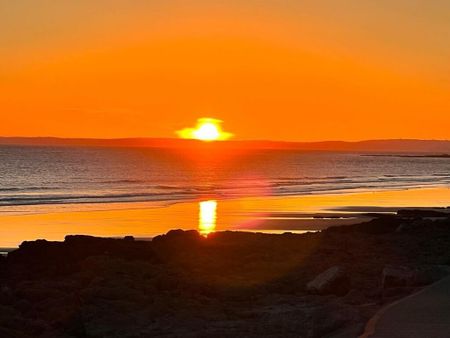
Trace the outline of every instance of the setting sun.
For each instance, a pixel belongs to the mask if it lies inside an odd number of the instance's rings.
[[[227,132],[223,132],[220,125],[222,121],[217,119],[211,118],[201,118],[197,120],[197,124],[196,128],[186,128],[176,132],[180,138],[189,139],[195,139],[203,141],[211,141],[226,140],[232,137],[234,135]]]

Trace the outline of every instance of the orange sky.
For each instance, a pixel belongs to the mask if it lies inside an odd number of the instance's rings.
[[[363,1],[230,0],[156,1],[95,0],[66,1],[35,0],[0,1],[0,136],[116,137],[175,137],[175,131],[193,125],[198,117],[214,117],[224,121],[223,127],[238,139],[317,140],[331,139],[354,140],[380,138],[419,138],[450,139],[450,10],[450,2],[445,0],[423,1],[397,0]]]

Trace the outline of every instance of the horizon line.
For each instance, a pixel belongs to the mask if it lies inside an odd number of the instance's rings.
[[[435,139],[413,138],[375,138],[371,139],[350,140],[334,139],[312,140],[288,140],[266,139],[233,139],[224,141],[220,140],[214,141],[211,143],[247,142],[268,142],[291,143],[316,143],[333,142],[356,143],[374,141],[425,141],[446,142],[450,142],[450,139]],[[50,136],[0,136],[0,139],[41,139],[64,140],[82,140],[109,141],[132,140],[165,140],[186,142],[194,141],[200,143],[204,143],[204,141],[193,139],[184,139],[173,137],[162,137],[140,136],[118,137],[105,138],[99,137],[72,137]]]

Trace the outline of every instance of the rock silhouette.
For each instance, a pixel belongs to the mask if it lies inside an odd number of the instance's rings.
[[[154,337],[163,336],[186,337],[232,337],[238,334],[247,337],[357,337],[366,321],[380,307],[382,272],[386,265],[404,266],[421,273],[420,281],[401,292],[384,294],[384,302],[409,292],[419,284],[430,283],[443,276],[450,262],[450,221],[447,214],[431,218],[409,213],[382,217],[363,224],[332,228],[318,233],[298,234],[268,234],[233,232],[220,232],[211,234],[206,238],[193,231],[175,230],[149,241],[141,241],[128,237],[121,239],[109,239],[84,236],[67,236],[64,242],[50,242],[42,240],[24,243],[5,258],[0,258],[0,337]],[[326,270],[338,266],[345,270],[347,293],[320,295],[307,293],[307,283]],[[399,224],[408,224],[404,231],[396,232]]]

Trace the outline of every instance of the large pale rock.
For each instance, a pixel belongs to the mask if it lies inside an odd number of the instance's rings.
[[[323,294],[332,294],[343,295],[347,293],[350,288],[350,284],[349,279],[345,271],[342,267],[338,266],[334,266],[323,272],[317,276],[311,281],[307,285],[307,290],[312,293]]]

